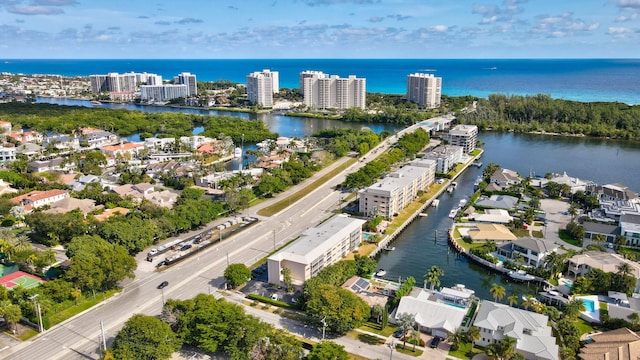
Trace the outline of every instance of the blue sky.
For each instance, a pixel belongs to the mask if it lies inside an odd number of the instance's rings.
[[[0,58],[350,58],[640,58],[640,0],[355,0],[198,0],[166,1],[128,0],[0,0]]]

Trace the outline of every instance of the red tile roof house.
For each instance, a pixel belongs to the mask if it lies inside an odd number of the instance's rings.
[[[123,144],[107,146],[102,147],[101,149],[104,154],[108,156],[115,157],[122,154],[123,155],[127,153],[133,156],[137,155],[138,151],[142,150],[144,147],[144,145],[139,143],[125,143]]]
[[[26,194],[21,195],[10,199],[11,202],[17,205],[21,205],[28,211],[47,205],[52,203],[69,197],[69,192],[65,190],[54,189],[54,190],[43,191],[35,190]]]

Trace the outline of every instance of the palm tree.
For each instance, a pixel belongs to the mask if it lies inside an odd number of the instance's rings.
[[[572,217],[572,222],[575,221],[575,217],[577,216],[579,212],[579,208],[577,204],[575,203],[571,203],[569,208],[568,211],[569,213]]]
[[[523,255],[519,252],[513,252],[512,256],[516,264],[521,265],[524,259]]]
[[[425,280],[430,283],[430,287],[431,291],[433,291],[435,287],[440,286],[441,283],[439,279],[440,276],[444,275],[444,271],[439,267],[435,265],[433,265],[425,276]]]
[[[617,265],[617,274],[621,275],[622,276],[627,276],[631,274],[632,272],[632,268],[629,263],[625,262],[623,262]]]
[[[481,333],[479,328],[475,326],[470,326],[472,327],[469,327],[466,333],[467,340],[472,343],[474,343],[480,339],[481,337]]]
[[[516,340],[510,337],[506,337],[504,338],[498,342],[498,346],[499,354],[502,359],[510,359],[514,356],[515,352],[515,350]]]
[[[495,302],[501,301],[504,298],[506,291],[504,287],[499,285],[495,283],[493,283],[492,287],[490,290],[490,292],[493,297]]]
[[[446,340],[451,343],[451,350],[457,350],[459,347],[460,343],[464,342],[466,335],[461,327],[457,327],[455,331],[451,333],[447,336]]]
[[[403,313],[398,316],[398,319],[399,325],[403,332],[403,345],[403,349],[406,348],[406,336],[404,336],[408,333],[409,329],[412,329],[415,323],[415,320],[414,315],[407,313]]]
[[[415,352],[417,342],[418,344],[420,340],[420,331],[414,328],[412,328],[411,333],[411,339],[413,343],[413,350],[411,351]]]
[[[522,306],[523,306],[525,310],[527,310],[536,302],[535,299],[532,295],[526,295],[524,301],[522,302]]]
[[[596,245],[601,246],[606,240],[605,236],[601,234],[595,234],[592,238],[592,240]]]
[[[518,295],[514,294],[511,294],[507,299],[509,303],[509,304],[512,308],[513,306],[518,304]]]
[[[579,298],[574,298],[566,303],[564,307],[564,312],[567,317],[571,319],[576,319],[580,313],[581,312],[585,311],[586,309],[584,302]]]

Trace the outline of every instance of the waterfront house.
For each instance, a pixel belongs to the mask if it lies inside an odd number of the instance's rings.
[[[621,235],[625,237],[628,245],[640,245],[640,215],[625,214],[620,217],[620,231]]]
[[[401,298],[397,309],[391,315],[391,322],[396,323],[401,315],[406,313],[414,316],[415,322],[420,331],[430,333],[434,336],[445,338],[456,330],[461,324],[467,312],[467,308],[451,303],[446,303],[439,300],[438,297],[429,292],[421,289],[417,296],[408,295]]]
[[[583,360],[635,360],[640,358],[640,335],[637,333],[627,328],[622,328],[600,333],[589,336],[589,340],[580,350],[578,357]]]
[[[534,359],[555,360],[559,359],[559,347],[556,343],[556,339],[552,335],[552,330],[548,323],[548,316],[498,303],[484,300],[480,303],[473,325],[480,329],[480,339],[474,344],[484,347],[508,337],[516,340],[515,351],[520,354],[526,359]]]
[[[499,247],[497,251],[498,254],[513,259],[516,253],[521,255],[523,259],[523,264],[529,266],[538,267],[544,264],[544,259],[548,254],[558,251],[559,247],[555,242],[550,240],[527,237],[524,237],[507,243]]]
[[[10,162],[15,160],[16,158],[16,148],[13,144],[9,143],[0,143],[0,163]]]
[[[491,208],[510,210],[514,208],[518,201],[519,198],[508,195],[491,195],[490,197],[482,196],[476,201],[475,205],[476,207]]]
[[[281,284],[282,280],[282,269],[287,268],[291,270],[291,276],[294,283],[300,284],[319,273],[322,269],[339,261],[351,252],[358,248],[362,240],[362,225],[367,221],[350,217],[347,215],[342,214],[335,216],[315,227],[305,230],[297,240],[271,256],[267,259],[268,273],[268,283]]]
[[[571,177],[565,172],[562,174],[553,174],[552,178],[548,179],[544,178],[540,179],[539,186],[543,189],[550,182],[556,183],[560,185],[568,185],[572,194],[578,191],[586,191],[587,187],[591,182],[581,180],[577,178]]]
[[[638,194],[627,187],[626,185],[618,183],[608,184],[600,186],[593,184],[589,184],[586,189],[588,194],[595,194],[600,201],[605,200],[632,200],[638,198]]]
[[[364,278],[358,276],[354,276],[347,280],[341,287],[348,290],[355,294],[364,301],[371,307],[378,305],[385,306],[388,300],[388,296],[384,295],[372,285],[370,281]],[[389,291],[386,292],[389,294]]]
[[[506,210],[502,209],[485,209],[484,213],[480,213],[470,212],[468,216],[469,221],[473,221],[483,223],[492,223],[507,224],[511,222],[513,218]]]
[[[480,223],[475,225],[475,227],[470,229],[464,230],[466,228],[457,228],[462,236],[470,238],[473,241],[485,241],[490,240],[499,242],[516,240],[517,238],[507,227],[501,224],[490,224]]]
[[[498,168],[490,177],[490,182],[499,186],[502,188],[514,185],[518,185],[522,180],[522,179],[518,173],[512,170],[502,168]]]
[[[58,134],[52,134],[45,137],[44,138],[41,145],[46,148],[52,148],[58,150],[78,150],[80,147],[80,143],[79,139],[75,136]]]
[[[123,198],[129,198],[133,201],[139,203],[144,199],[148,200],[157,205],[169,208],[172,208],[178,198],[178,194],[168,190],[156,191],[154,185],[147,183],[141,183],[137,184],[127,184],[111,189]]]
[[[574,277],[580,276],[586,274],[593,268],[599,269],[605,272],[617,273],[620,264],[625,263],[629,264],[631,269],[631,275],[638,279],[640,276],[640,264],[633,261],[628,260],[617,254],[597,251],[589,251],[585,253],[576,255],[568,259],[568,275]]]

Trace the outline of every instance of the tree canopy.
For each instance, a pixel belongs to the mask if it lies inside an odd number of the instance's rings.
[[[167,359],[171,358],[172,354],[182,346],[182,342],[178,336],[172,331],[169,325],[156,317],[138,314],[134,314],[125,324],[116,336],[112,346],[112,350],[113,356],[117,359]]]

